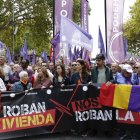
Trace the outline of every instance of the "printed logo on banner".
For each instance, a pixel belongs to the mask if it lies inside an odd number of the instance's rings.
[[[55,123],[55,116],[56,110],[54,109],[46,110],[46,107],[45,102],[39,102],[37,103],[33,103],[29,106],[28,104],[24,104],[11,106],[3,106],[3,118],[1,118],[0,123],[0,132],[5,132],[19,130],[24,129],[37,127],[41,126],[45,126],[54,125]]]
[[[140,113],[138,112],[129,111],[127,110],[117,109],[116,112],[116,118],[118,122],[118,123],[133,124],[138,124],[136,125],[140,124],[140,118],[139,120],[140,116]]]
[[[90,98],[83,100],[76,101],[71,103],[72,105],[73,112],[75,112],[76,121],[78,122],[81,121],[79,122],[90,120],[100,120],[105,121],[112,120],[112,110],[103,110],[101,109],[101,105],[99,103],[99,97],[94,97],[96,98]],[[97,107],[100,110],[96,110]]]

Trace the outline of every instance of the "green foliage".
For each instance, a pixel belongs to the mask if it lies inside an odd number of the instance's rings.
[[[14,47],[15,53],[19,53],[20,48],[23,46],[24,40],[26,37],[28,44],[28,48],[31,49],[35,49],[37,53],[38,54],[39,54],[44,50],[48,51],[49,53],[50,44],[51,46],[50,41],[52,37],[53,25],[53,0],[0,0],[0,40],[3,41],[12,51],[12,36],[15,28],[18,27],[18,29],[17,34],[13,37],[15,37],[15,45]],[[74,7],[73,14],[74,20],[78,23],[80,23],[80,0],[74,0]],[[13,7],[13,1],[14,3],[14,10]],[[13,10],[14,12],[14,18],[13,15]]]
[[[134,53],[132,54],[139,55],[140,57],[140,7],[139,9],[140,5],[140,0],[136,0],[136,3],[131,7],[131,11],[130,12],[131,16],[130,20],[127,21],[124,25],[124,37],[125,35],[128,40],[129,46],[129,52]]]

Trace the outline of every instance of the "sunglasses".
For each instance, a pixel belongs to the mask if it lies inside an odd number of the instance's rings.
[[[72,66],[77,66],[77,64],[72,64]]]
[[[138,67],[133,67],[133,69],[138,69]]]

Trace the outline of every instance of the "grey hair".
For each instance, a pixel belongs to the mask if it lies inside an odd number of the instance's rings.
[[[21,71],[19,74],[20,79],[21,79],[25,76],[29,74],[25,71]]]

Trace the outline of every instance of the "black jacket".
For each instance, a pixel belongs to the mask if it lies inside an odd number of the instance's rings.
[[[109,81],[113,83],[114,79],[113,78],[113,74],[110,68],[106,66],[105,67],[105,71],[106,79],[107,83]],[[91,71],[91,78],[93,83],[97,83],[98,75],[98,67],[94,67]]]
[[[91,81],[91,79],[90,75],[88,75],[81,80],[80,76],[78,72],[74,73],[71,77],[71,84],[78,84],[79,79],[81,84],[86,84]]]
[[[62,84],[67,85],[71,84],[70,83],[70,79],[65,76],[63,77],[62,82],[60,82],[58,81],[58,77],[56,76],[54,76],[53,81],[53,85],[56,86],[61,86]]]

